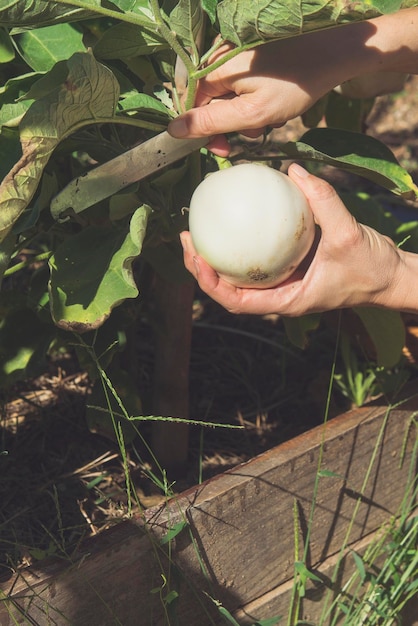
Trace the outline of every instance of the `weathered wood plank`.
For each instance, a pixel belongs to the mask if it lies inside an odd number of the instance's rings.
[[[384,405],[369,406],[343,415],[264,454],[180,495],[163,508],[148,510],[146,528],[140,519],[122,523],[86,544],[72,565],[42,563],[25,571],[2,587],[9,601],[0,602],[0,625],[7,626],[18,623],[88,626],[121,624],[125,626],[161,626],[176,622],[167,613],[174,611],[181,626],[209,626],[223,623],[202,590],[219,600],[246,623],[245,612],[252,614],[257,606],[257,619],[269,617],[288,602],[286,594],[293,574],[294,554],[294,504],[298,511],[301,544],[306,536],[321,442],[323,451],[322,468],[336,474],[320,478],[309,546],[309,562],[314,567],[328,567],[344,542],[362,542],[391,516],[397,514],[408,480],[417,430],[409,428],[411,414],[418,410],[418,394],[388,413]],[[158,542],[167,530],[180,522],[187,522],[186,526],[170,543],[170,559],[166,558]],[[179,599],[164,606],[157,591],[160,586],[162,599],[171,590],[178,591]],[[347,535],[354,509],[358,514]],[[309,616],[311,609],[307,598],[304,609]]]
[[[411,413],[417,405],[412,401],[386,415],[385,407],[370,407],[354,411],[330,422],[325,430],[317,428],[272,450],[191,492],[182,504],[220,599],[225,602],[236,596],[245,604],[293,576],[294,550],[293,506],[297,503],[302,534],[306,532],[310,511],[320,444],[324,437],[323,467],[341,477],[325,477],[320,480],[309,551],[310,563],[314,566],[338,551],[347,537],[347,530],[355,508],[357,513],[349,538],[350,544],[373,531],[398,510],[408,476],[406,457],[400,468],[400,456]],[[381,441],[365,487],[365,477],[379,436]],[[411,430],[407,450],[411,453],[416,432]],[[192,559],[191,554],[184,548],[178,559]]]
[[[233,616],[241,626],[249,626],[268,616],[281,616],[285,624],[292,601],[292,594],[293,580],[289,580],[261,597],[236,611]],[[331,582],[327,586],[308,581],[306,587],[306,595],[301,604],[301,611],[299,615],[299,619],[313,624],[322,623],[332,614],[332,604],[334,597]],[[326,581],[332,581],[338,565],[338,590],[346,583],[355,570],[354,562],[348,551],[341,560],[338,554],[331,556],[321,563],[314,573]],[[408,607],[402,612],[402,626],[418,626],[418,597],[409,603]],[[381,537],[381,531],[379,530],[366,536],[349,547],[359,555],[364,555],[367,548]],[[379,558],[375,564],[377,566],[381,565],[383,559]]]

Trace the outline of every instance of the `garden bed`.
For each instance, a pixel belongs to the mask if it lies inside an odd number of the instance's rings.
[[[386,532],[389,543],[391,522],[412,510],[412,485],[417,469],[417,447],[416,412],[418,408],[416,383],[390,411],[383,399],[341,415],[232,469],[182,493],[160,506],[147,509],[144,514],[123,522],[83,544],[67,561],[48,559],[21,571],[2,585],[3,601],[0,605],[0,623],[4,626],[20,623],[49,624],[148,626],[175,623],[200,626],[227,623],[226,614],[245,625],[288,613],[293,591],[294,563],[303,560],[316,578],[307,582],[299,617],[316,624],[326,609],[353,571],[364,575],[352,551],[361,556]],[[404,625],[411,626],[418,607],[416,603]],[[340,601],[350,600],[351,589]],[[309,547],[302,558],[307,539]]]

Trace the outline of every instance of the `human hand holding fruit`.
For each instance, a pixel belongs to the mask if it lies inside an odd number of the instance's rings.
[[[181,234],[185,265],[197,280],[202,290],[232,313],[266,314],[277,313],[287,316],[298,316],[309,313],[354,306],[372,305],[401,310],[417,310],[418,306],[409,278],[418,275],[418,256],[398,249],[391,240],[371,228],[358,223],[346,208],[333,188],[326,182],[310,174],[298,165],[294,164],[289,167],[289,176],[307,198],[315,220],[321,231],[316,246],[292,275],[277,286],[265,289],[239,288],[221,278],[197,253],[193,246],[189,232]]]

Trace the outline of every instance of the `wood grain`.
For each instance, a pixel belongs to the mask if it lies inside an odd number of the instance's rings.
[[[294,514],[296,509],[300,547],[302,551],[306,536],[321,444],[323,452],[322,465],[325,475],[320,478],[308,552],[309,566],[329,576],[344,544],[366,546],[380,525],[399,513],[406,486],[417,471],[413,450],[417,436],[415,427],[411,427],[411,417],[418,408],[418,396],[408,391],[410,397],[389,412],[383,402],[347,413],[330,421],[326,427],[318,427],[184,493],[161,508],[149,509],[145,518],[124,522],[87,543],[71,564],[46,562],[25,570],[2,586],[5,600],[0,603],[0,625],[7,626],[18,623],[87,626],[121,624],[125,626],[160,626],[177,623],[181,626],[208,626],[224,623],[214,605],[202,591],[217,599],[244,625],[287,611],[295,561]],[[320,586],[305,598],[303,609],[308,619],[316,619],[325,588]],[[185,528],[163,546],[160,542],[168,529]],[[347,576],[354,564],[349,558],[345,566]]]

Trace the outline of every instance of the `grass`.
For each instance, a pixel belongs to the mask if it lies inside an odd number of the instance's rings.
[[[21,410],[11,417],[3,410],[0,498],[1,503],[0,533],[4,578],[28,563],[40,563],[52,555],[70,563],[81,541],[120,520],[142,512],[147,505],[165,501],[183,488],[182,484],[172,484],[152,457],[141,425],[136,422],[140,443],[127,445],[115,419],[116,442],[112,443],[86,431],[83,408],[88,392],[88,382],[77,373],[64,376],[61,364],[61,387],[57,383],[57,372],[40,382],[39,396],[49,388],[54,398],[43,407],[34,395],[32,410],[23,420]],[[193,482],[200,482],[213,472],[210,459],[217,445],[219,458],[241,461],[314,425],[340,411],[345,401],[331,393],[332,374],[341,363],[333,352],[335,337],[324,332],[303,357],[287,344],[277,320],[266,320],[263,329],[259,319],[247,330],[239,325],[236,332],[223,320],[216,320],[217,343],[208,342],[209,325],[203,319],[196,342],[206,356],[195,350],[193,365],[193,379],[203,381],[197,392],[196,412],[207,416],[210,421],[241,426],[242,430],[196,428],[194,443],[195,464],[192,473]],[[417,523],[412,514],[416,493],[416,484],[405,496],[398,516],[382,529],[379,538],[362,554],[350,552],[350,535],[347,531],[320,621],[313,626],[348,626],[394,626],[393,610],[400,611],[408,596],[415,592],[414,582],[418,576],[416,556]],[[204,581],[209,579],[203,554],[190,529],[187,516],[179,512],[160,539],[149,533],[160,575],[150,591],[164,611],[166,625],[175,625],[179,593],[194,594],[204,611],[206,606],[199,587],[173,562],[173,549],[178,538],[186,532],[193,543]],[[330,468],[322,468],[320,453],[307,533],[301,537],[295,532],[295,572],[293,598],[287,617],[271,616],[256,623],[260,626],[269,626],[277,623],[295,626],[304,624],[301,607],[308,587],[322,580],[311,567],[308,558],[311,529],[315,519],[317,487],[324,478],[339,480]],[[314,364],[321,363],[321,381],[325,409],[318,404],[314,417],[308,416],[312,406],[311,396],[307,396],[304,408],[300,392],[301,381],[308,382]],[[99,368],[112,419],[117,418],[109,398],[116,397],[121,416],[126,411],[105,371]],[[339,568],[345,558],[352,558],[355,566],[353,576],[336,591]],[[235,618],[215,595],[208,595],[218,617],[228,624],[237,625]],[[366,490],[380,444],[380,438],[377,442],[361,489]],[[298,413],[299,422],[291,429],[285,418]],[[207,614],[208,625],[218,623],[210,610]],[[227,452],[228,437],[233,440],[232,452]],[[19,395],[27,399],[27,390],[20,390]],[[413,485],[413,466],[408,471]],[[241,445],[246,454],[237,454]],[[355,523],[355,510],[349,528]],[[412,420],[410,428],[416,428],[416,421]]]

